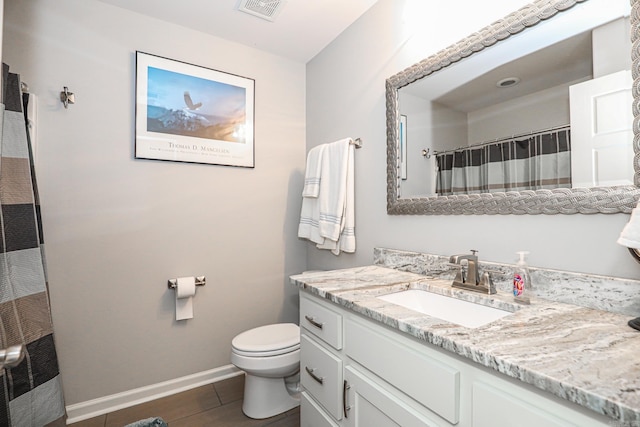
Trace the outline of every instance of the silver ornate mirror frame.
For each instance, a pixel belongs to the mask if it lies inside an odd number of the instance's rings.
[[[514,192],[411,198],[398,198],[399,173],[398,154],[399,116],[398,89],[455,63],[519,32],[587,0],[537,0],[495,23],[408,68],[386,80],[387,142],[387,213],[396,215],[518,214],[630,213],[640,197],[640,111],[640,0],[631,0],[631,13],[633,98],[634,166],[634,186],[629,186],[542,190],[530,190]]]

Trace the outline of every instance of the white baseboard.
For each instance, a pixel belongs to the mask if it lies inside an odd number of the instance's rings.
[[[67,424],[73,423],[146,402],[216,382],[242,374],[242,372],[233,365],[227,365],[218,368],[147,386],[99,398],[66,406],[67,417]]]

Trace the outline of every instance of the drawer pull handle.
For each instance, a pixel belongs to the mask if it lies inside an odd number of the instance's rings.
[[[313,373],[314,371],[314,369],[310,369],[309,367],[305,367],[305,369],[310,376],[317,382],[322,385],[323,385],[324,379],[323,377],[319,377]]]
[[[314,326],[320,329],[323,329],[323,323],[316,322],[314,318],[307,315],[305,315],[305,319],[309,322]]]
[[[344,419],[348,418],[348,411],[351,410],[351,406],[347,406],[347,391],[352,387],[348,384],[347,380],[344,380],[343,385],[343,409]]]

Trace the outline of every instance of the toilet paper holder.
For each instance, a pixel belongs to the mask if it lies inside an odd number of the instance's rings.
[[[195,285],[198,286],[204,286],[206,282],[206,280],[205,276],[199,276],[195,277]],[[171,289],[175,289],[177,285],[177,279],[169,279],[168,282],[168,288]]]

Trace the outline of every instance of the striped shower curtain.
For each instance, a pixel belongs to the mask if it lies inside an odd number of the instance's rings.
[[[569,128],[523,138],[508,140],[501,142],[483,144],[436,155],[437,171],[436,195],[449,195],[563,188],[571,188],[571,141]]]
[[[48,425],[64,425],[65,410],[55,347],[42,248],[42,230],[40,226],[40,212],[28,131],[26,125],[19,76],[9,72],[9,67],[3,64],[2,85],[0,160],[0,228],[2,232],[0,243],[0,349],[21,343],[26,349],[25,358],[15,367],[0,370],[0,426],[29,427],[40,427]]]

